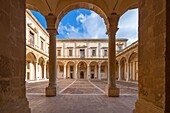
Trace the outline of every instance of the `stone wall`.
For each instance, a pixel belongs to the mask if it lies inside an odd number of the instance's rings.
[[[166,49],[166,99],[165,104],[166,102],[165,109],[166,107],[165,111],[168,113],[170,113],[170,45],[169,47],[170,43],[170,36],[169,38],[170,34],[170,1],[168,0],[166,0],[166,9],[167,7],[166,14],[166,34],[167,38],[166,39],[166,46],[167,44]]]
[[[29,113],[30,111],[28,107],[28,104],[25,93],[25,52],[26,48],[25,41],[25,0],[9,0],[3,1],[1,0],[0,5],[0,113]]]
[[[165,55],[166,47],[166,38],[167,40],[166,33],[166,0],[139,0],[139,26],[140,24],[139,31],[139,98],[137,102],[136,103],[136,110],[133,111],[136,113],[164,113],[165,111],[165,99],[166,101],[165,92],[165,80],[167,80],[166,75],[165,69],[167,68],[165,59],[166,53]]]

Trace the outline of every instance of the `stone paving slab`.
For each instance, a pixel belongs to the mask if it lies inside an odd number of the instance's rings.
[[[62,94],[104,94],[102,92],[95,87],[90,83],[88,82],[90,81],[84,80],[76,80],[76,82],[73,82],[75,83],[61,93]]]
[[[134,108],[134,104],[137,98],[137,96],[121,96],[117,98],[110,97],[104,96],[106,95],[100,96],[96,95],[84,96],[78,95],[64,96],[62,95],[57,97],[53,97],[37,96],[29,96],[28,98],[31,110],[32,113],[132,113],[132,111]]]
[[[138,88],[136,86],[138,85],[134,83],[131,83],[127,84],[129,83],[119,82],[115,82],[117,83],[117,87],[120,88],[120,94],[138,94]],[[97,86],[104,91],[105,91],[105,87],[107,84],[107,82],[102,80],[91,80],[91,82]]]
[[[89,81],[85,80],[78,80],[76,81],[72,79],[68,79],[66,80],[62,80],[58,82],[59,90],[60,91],[64,90],[63,91],[59,96],[53,97],[46,97],[45,94],[45,87],[48,86],[48,82],[36,83],[27,84],[27,96],[31,110],[32,113],[132,113],[133,108],[134,110],[135,103],[137,99],[137,94],[135,95],[131,95],[134,90],[133,89],[129,89],[128,86],[127,86],[119,84],[118,85],[119,88],[120,86],[121,94],[130,94],[128,95],[122,95],[119,97],[108,97],[102,92],[97,88],[99,88],[103,91],[105,87],[107,83],[108,82],[98,81],[92,81],[92,85]]]

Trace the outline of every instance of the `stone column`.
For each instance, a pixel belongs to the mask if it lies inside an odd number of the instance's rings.
[[[130,69],[130,64],[131,63],[127,62],[127,75],[126,73],[127,77],[126,75],[126,81],[129,81],[129,77],[130,73],[129,75]]]
[[[75,69],[75,79],[79,78],[78,77],[77,72],[77,68],[78,64],[74,65],[76,66]]]
[[[98,64],[98,80],[101,80],[101,64]]]
[[[87,79],[90,79],[90,64],[87,64]]]
[[[121,64],[119,60],[118,65],[118,80],[121,80]]]
[[[39,75],[38,68],[39,68],[38,65],[39,67],[38,62],[35,62],[35,76],[37,81],[39,81]]]
[[[108,17],[109,21],[109,24],[107,33],[108,33],[109,38],[108,47],[108,52],[109,50],[108,55],[108,86],[107,84],[105,91],[106,89],[106,95],[110,97],[118,97],[119,95],[119,90],[116,86],[116,50],[115,46],[116,38],[115,40],[116,33],[118,29],[118,26],[119,16],[115,14],[111,14],[109,18]]]
[[[46,61],[44,64],[44,79],[47,79],[46,74]]]
[[[47,30],[48,32],[50,37],[49,38],[49,85],[46,89],[46,96],[52,97],[50,96],[55,96],[57,95],[57,91],[56,76],[56,36],[57,32],[55,26],[56,18],[53,14],[49,14],[49,15],[45,17],[47,22]]]
[[[66,79],[66,64],[64,64],[64,79]]]

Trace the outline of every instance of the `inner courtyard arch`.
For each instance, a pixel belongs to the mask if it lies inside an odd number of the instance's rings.
[[[130,80],[135,81],[139,80],[138,79],[138,54],[135,52],[133,52],[130,56],[129,60],[130,66]]]
[[[78,64],[78,68],[77,66],[78,71],[77,78],[80,79],[87,79],[88,78],[87,75],[87,63],[82,61],[81,60]]]
[[[121,80],[126,80],[127,76],[127,61],[125,57],[123,57],[120,62],[121,68]]]
[[[101,79],[108,79],[108,63],[109,62],[105,61],[101,63]]]
[[[26,79],[31,80],[35,80],[36,78],[36,66],[37,60],[36,56],[32,53],[31,52],[27,54],[26,57],[26,65],[27,63],[26,68]]]
[[[90,74],[88,75],[90,79],[97,79],[99,75],[98,68],[99,70],[98,63],[99,62],[92,61],[92,63],[91,61],[89,65],[90,67]]]
[[[44,71],[45,67],[45,62],[44,58],[40,57],[38,61],[38,78],[41,79],[46,79],[44,77],[45,73],[45,69]]]
[[[73,79],[76,78],[77,75],[75,75],[75,70],[76,66],[75,68],[75,63],[71,61],[70,61],[66,64],[67,66],[66,65],[67,73],[67,78]]]

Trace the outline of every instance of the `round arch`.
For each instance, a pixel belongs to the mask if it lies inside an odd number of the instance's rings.
[[[130,65],[130,80],[134,81],[138,80],[138,53],[136,52],[132,52],[132,54],[130,56],[128,61]]]
[[[44,79],[44,78],[45,73],[44,75],[45,70],[44,72],[45,67],[44,69],[45,61],[46,60],[42,57],[41,56],[38,60],[38,75],[39,79]]]
[[[82,79],[87,79],[87,63],[83,61],[80,61],[77,66],[77,75],[78,73],[77,78]]]
[[[56,69],[57,73],[57,78],[64,78],[64,67],[65,63],[61,61],[57,61],[56,65],[57,71]]]
[[[121,71],[121,78],[122,80],[126,80],[126,76],[127,68],[127,61],[125,57],[122,57],[120,61]]]
[[[74,61],[69,61],[65,64],[66,66],[66,78],[70,78],[71,79],[76,78],[75,72],[76,68],[75,63]]]
[[[36,78],[36,65],[37,59],[34,53],[30,52],[26,54],[26,79],[29,80],[35,80]]]
[[[108,24],[109,26],[109,22],[107,16],[108,18],[107,14],[108,16],[108,12],[105,12],[101,9],[103,8],[98,7],[100,6],[93,3],[90,3],[90,1],[88,2],[75,2],[63,7],[62,6],[60,10],[58,9],[60,12],[55,11],[58,13],[56,13],[57,17],[56,28],[58,28],[60,22],[65,15],[69,12],[73,10],[80,9],[78,8],[83,8],[89,10],[91,10],[95,12],[101,16],[103,18],[107,28]]]
[[[96,61],[91,61],[89,64],[89,74],[88,72],[89,76],[88,74],[89,78],[94,79],[100,78],[97,76],[99,76],[98,73],[99,63]]]
[[[32,60],[36,62],[37,60],[37,58],[34,53],[30,52],[26,54],[26,60],[29,61],[27,60]]]
[[[107,79],[108,77],[108,61],[103,61],[101,64],[101,69],[100,72],[101,70],[100,76],[101,74],[101,79]]]

